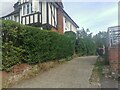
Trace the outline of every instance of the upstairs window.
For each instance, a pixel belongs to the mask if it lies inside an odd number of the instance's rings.
[[[29,4],[27,4],[27,14],[29,14]]]
[[[72,25],[70,25],[70,29],[72,32]]]
[[[30,7],[31,5],[30,10],[32,14],[32,1],[30,4]]]
[[[26,12],[25,8],[26,10],[25,5],[23,5],[23,15],[25,15],[25,10]]]
[[[69,27],[69,24],[67,19],[65,19],[66,27]]]
[[[41,9],[42,3],[43,2],[39,2],[39,12],[41,12],[41,11],[42,7]]]

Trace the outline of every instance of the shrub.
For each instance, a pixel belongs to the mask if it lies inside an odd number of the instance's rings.
[[[51,32],[46,30],[41,30],[38,28],[29,26],[21,25],[18,23],[11,21],[6,20],[5,22],[3,19],[2,24],[2,26],[0,30],[2,30],[2,58],[2,66],[3,70],[5,70],[10,67],[16,64],[21,63],[26,63],[33,64],[41,62],[43,62],[51,60],[58,60],[64,58],[66,58],[72,55],[73,55],[73,47],[71,43],[71,39],[66,36],[62,35],[59,34],[55,32]]]
[[[76,54],[79,54],[81,56],[86,55],[87,52],[85,40],[82,38],[78,39],[77,38],[76,49]]]
[[[79,38],[78,40],[77,38],[76,49],[76,53],[80,55],[80,56],[87,55],[94,55],[96,51],[95,44],[92,40],[93,39],[87,38]]]
[[[72,50],[75,54],[75,50],[76,38],[76,33],[75,33],[72,31],[66,31],[64,35],[68,37],[69,39],[70,37],[72,48],[74,49]]]
[[[26,53],[23,55],[28,56],[26,60],[24,60],[28,63],[33,63],[44,62],[48,60],[53,60],[65,58],[68,56],[72,55],[73,53],[71,51],[71,47],[72,49],[71,43],[69,39],[70,38],[68,38],[63,35],[59,35],[58,33],[46,31],[34,30],[34,32],[31,28],[31,30],[29,30],[27,34],[26,34],[24,38],[25,38],[24,41],[25,39],[24,43],[25,41],[24,45],[27,47],[25,47],[26,49]]]
[[[13,65],[17,63],[21,63],[22,58],[23,60],[22,53],[23,51],[24,53],[24,49],[22,49],[22,38],[23,38],[22,34],[20,30],[21,26],[17,23],[9,21],[2,21],[2,27],[0,27],[0,30],[2,30],[2,68],[5,69],[6,69]]]

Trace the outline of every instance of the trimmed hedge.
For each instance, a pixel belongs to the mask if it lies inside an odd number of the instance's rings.
[[[21,63],[35,64],[36,63],[43,62],[51,60],[58,60],[64,58],[66,58],[72,55],[73,55],[74,51],[72,44],[71,39],[64,35],[61,35],[55,32],[53,32],[45,30],[41,30],[38,28],[33,27],[29,26],[21,25],[20,24],[13,21],[6,20],[2,20],[2,27],[0,27],[0,30],[2,30],[2,65],[2,69],[5,70],[16,64]]]
[[[76,41],[76,33],[75,33],[72,31],[67,31],[63,34],[66,36],[69,38],[70,38],[73,50],[72,50],[74,53],[75,55],[75,51]]]
[[[96,49],[95,43],[94,43],[92,39],[88,38],[80,38],[77,40],[76,47],[76,54],[80,54],[78,55],[82,56],[86,55],[84,56],[89,55],[95,55]]]

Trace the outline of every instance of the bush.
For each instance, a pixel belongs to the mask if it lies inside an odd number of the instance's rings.
[[[30,32],[26,34],[24,38],[25,42],[24,40],[25,43],[24,43],[26,47],[25,46],[26,50],[26,53],[24,55],[28,56],[26,60],[24,60],[28,63],[33,63],[44,62],[48,60],[53,60],[65,58],[72,55],[73,53],[71,51],[71,43],[69,39],[69,38],[66,37],[57,33],[53,32],[45,31],[35,30],[33,31],[32,29],[27,32]]]
[[[79,54],[81,56],[86,55],[87,52],[85,40],[82,38],[78,39],[77,38],[76,49],[76,54]]]
[[[46,30],[41,30],[38,28],[33,27],[29,26],[19,25],[21,24],[11,21],[8,20],[4,21],[3,19],[2,24],[2,26],[0,30],[2,30],[2,58],[2,66],[3,70],[5,70],[10,67],[16,64],[21,63],[26,63],[33,64],[41,62],[43,62],[51,60],[58,60],[64,58],[66,58],[72,55],[73,55],[73,47],[71,43],[71,39],[66,36],[62,35],[59,34],[55,32],[51,32]]]
[[[72,50],[74,54],[75,53],[75,49],[76,39],[76,34],[72,31],[67,31],[67,33],[66,31],[64,35],[68,37],[69,39],[70,37],[72,48],[74,49]]]
[[[90,38],[79,38],[78,40],[77,38],[76,49],[76,53],[80,55],[80,56],[89,55],[94,55],[96,51],[95,44]]]
[[[21,63],[22,58],[23,60],[22,53],[23,51],[24,53],[24,49],[22,47],[22,42],[23,44],[22,40],[23,36],[22,37],[22,32],[20,30],[21,26],[17,23],[9,21],[2,21],[2,27],[0,27],[0,30],[2,30],[2,68],[5,69],[9,68],[11,66],[16,64],[17,63]]]

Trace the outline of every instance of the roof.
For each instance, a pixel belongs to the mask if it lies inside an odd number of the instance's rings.
[[[66,18],[77,28],[79,28],[79,27],[73,20],[65,11],[63,8],[63,6],[62,2],[56,2],[57,4],[61,9],[62,10],[65,17]],[[3,18],[14,14],[19,13],[19,9],[16,9],[16,10],[7,15],[2,17]],[[18,2],[14,4],[14,7],[19,4],[18,3]]]
[[[73,20],[65,11],[66,10],[63,10],[65,18],[66,17],[76,28],[80,28],[79,27]]]
[[[120,25],[116,26],[107,27],[110,28],[120,27]]]
[[[63,12],[64,16],[77,28],[79,28],[79,27],[73,20],[66,12],[63,8],[64,8],[63,5],[63,3],[61,2],[56,2],[57,4]]]
[[[19,9],[16,10],[7,15],[2,17],[3,18],[7,17],[11,15],[13,15],[19,13]]]

